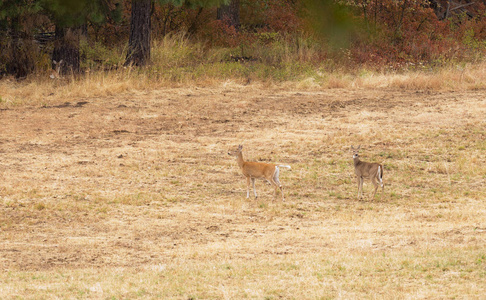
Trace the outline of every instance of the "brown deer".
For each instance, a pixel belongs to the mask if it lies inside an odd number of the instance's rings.
[[[279,180],[280,167],[291,169],[290,165],[280,165],[268,163],[258,162],[252,162],[244,161],[242,151],[243,146],[239,145],[237,149],[233,151],[228,152],[229,155],[237,157],[237,162],[243,174],[247,180],[247,198],[249,198],[250,190],[250,180],[252,183],[255,199],[257,198],[257,195],[255,187],[255,179],[259,178],[267,180],[275,189],[274,196],[276,199],[278,189],[280,189],[282,196],[282,201],[284,201],[284,197],[283,188]]]
[[[358,201],[362,196],[363,183],[364,179],[370,179],[375,188],[373,195],[371,199],[374,199],[379,185],[382,187],[382,191],[380,200],[382,199],[384,191],[383,174],[383,165],[376,163],[371,163],[365,162],[360,160],[358,152],[361,146],[355,149],[352,145],[351,150],[353,153],[353,157],[355,170],[355,174],[357,179],[358,187]]]
[[[53,65],[54,63],[55,68],[50,70],[50,76],[48,76],[52,79],[60,79],[61,77],[60,73],[61,67],[63,63],[63,62],[62,58],[58,63],[56,60],[53,60]]]

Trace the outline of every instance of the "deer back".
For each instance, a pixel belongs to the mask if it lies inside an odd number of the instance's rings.
[[[261,178],[266,177],[271,178],[273,175],[275,171],[275,165],[273,164],[257,162],[245,162],[242,166],[242,171],[245,176],[248,176],[256,178]]]
[[[360,161],[358,160],[355,164],[355,173],[357,176],[364,177],[371,177],[376,175],[378,171],[378,169],[381,165],[378,163],[371,163]]]

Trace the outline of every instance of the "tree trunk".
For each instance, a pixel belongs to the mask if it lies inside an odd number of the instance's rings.
[[[239,30],[240,26],[239,5],[239,0],[231,0],[230,4],[228,5],[224,5],[220,6],[217,10],[217,19],[222,21],[226,23],[228,26],[233,27],[237,30]]]
[[[80,55],[79,51],[80,43],[80,35],[81,31],[79,27],[74,27],[62,28],[56,25],[55,36],[55,41],[54,48],[52,56],[52,60],[54,60],[57,62],[63,61],[60,71],[60,74],[68,74],[71,72],[75,74],[79,73],[80,69]],[[55,67],[55,63],[51,66]]]
[[[150,59],[151,21],[150,23],[151,11],[151,0],[132,0],[131,22],[130,27],[130,33],[128,50],[125,65],[133,64],[137,66],[144,66]]]

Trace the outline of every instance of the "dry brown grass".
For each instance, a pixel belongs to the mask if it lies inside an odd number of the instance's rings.
[[[100,73],[86,82],[15,83],[1,80],[0,141],[0,267],[0,294],[5,298],[160,298],[193,299],[360,298],[409,299],[482,298],[486,289],[486,201],[486,130],[484,91],[439,84],[437,89],[412,89],[420,84],[396,85],[393,78],[343,80],[345,88],[328,89],[303,83],[242,85],[230,81],[209,86],[174,87],[130,77],[125,81],[100,77]],[[259,200],[246,200],[246,185],[234,159],[225,153],[239,143],[244,144],[246,159],[288,163],[293,169],[280,175],[286,191],[286,202],[274,202],[271,187],[258,181]],[[384,163],[385,195],[383,201],[357,201],[349,145],[364,146],[363,159]],[[371,194],[370,182],[364,182],[365,198]],[[381,80],[387,88],[370,88]]]
[[[120,67],[119,70],[103,72],[88,72],[79,78],[66,76],[61,80],[52,80],[45,74],[39,74],[19,83],[11,79],[0,80],[0,108],[6,108],[29,105],[47,105],[81,97],[87,98],[112,96],[131,92],[136,93],[172,87],[198,86],[203,87],[220,85],[222,74],[227,74],[229,79],[225,84],[231,85],[235,83],[245,85],[251,82],[253,87],[260,88],[293,89],[313,91],[325,89],[348,88],[354,89],[365,88],[385,88],[415,90],[450,90],[459,91],[470,90],[480,90],[486,88],[486,63],[466,64],[460,66],[444,67],[437,70],[426,69],[408,72],[384,73],[362,70],[353,75],[346,72],[317,72],[306,77],[296,76],[295,80],[284,83],[276,83],[271,77],[280,77],[279,72],[285,72],[277,69],[263,80],[247,74],[259,69],[259,65],[243,65],[232,72],[227,70],[232,65],[225,63],[213,63],[207,65],[193,66],[191,70],[199,74],[196,75],[184,68],[184,64],[198,64],[194,62],[185,62],[186,57],[178,58],[164,57],[165,51],[174,56],[177,51],[171,52],[164,47],[154,48],[155,53],[153,69],[141,70]],[[177,43],[182,44],[186,49],[192,49],[184,44],[183,40],[171,39],[166,46],[177,49]],[[197,51],[191,55],[202,56]],[[171,65],[166,66],[167,61],[172,61]]]

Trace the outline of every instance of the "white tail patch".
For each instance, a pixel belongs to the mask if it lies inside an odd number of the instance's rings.
[[[382,167],[380,165],[378,168],[378,175],[377,173],[379,181],[381,186],[383,187],[382,171]]]
[[[275,166],[275,170],[273,178],[276,183],[280,186],[281,186],[280,182],[279,181],[279,166]]]

